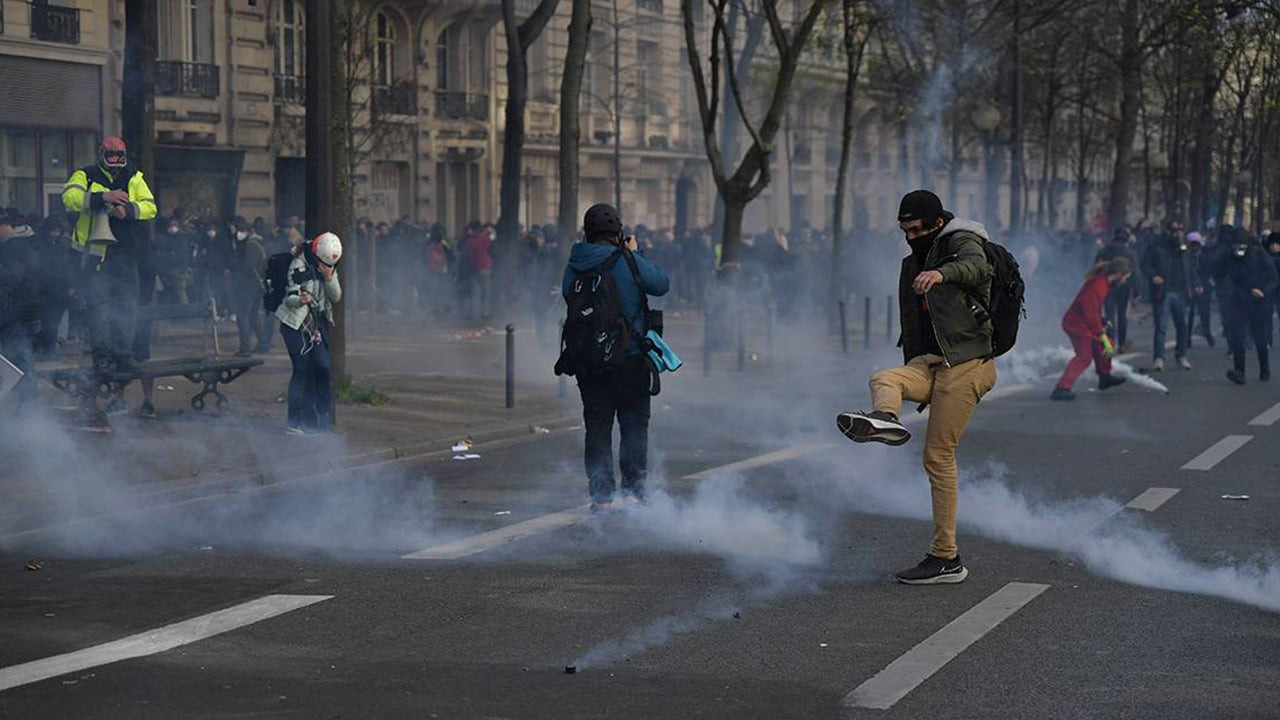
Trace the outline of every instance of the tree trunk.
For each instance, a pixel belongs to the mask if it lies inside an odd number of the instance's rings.
[[[557,222],[559,235],[559,252],[562,261],[566,261],[576,238],[580,220],[578,210],[580,123],[581,90],[592,18],[591,11],[591,0],[573,0],[571,18],[568,30],[569,37],[560,93],[560,112],[559,197]]]
[[[1023,219],[1024,168],[1023,149],[1021,47],[1021,0],[1013,0],[1012,19],[1011,76],[1010,197],[1010,218],[1009,231],[1011,235],[1016,235],[1021,231]]]
[[[306,225],[311,236],[329,230],[353,242],[350,232],[350,187],[348,159],[348,96],[343,58],[343,43],[348,34],[347,0],[312,0],[307,4],[306,45],[306,177]],[[329,347],[332,360],[332,379],[336,396],[337,387],[347,375],[344,305],[339,302],[335,307]],[[338,275],[340,283],[345,277],[345,265],[339,262]]]
[[[525,138],[525,113],[528,75],[525,51],[520,42],[515,0],[501,0],[501,10],[507,49],[506,75],[507,93],[499,199],[500,206],[497,233],[501,273],[501,278],[497,285],[503,295],[510,295],[514,290],[518,259],[518,233],[520,206],[520,185],[522,169],[522,155]]]
[[[1195,126],[1191,161],[1190,196],[1188,200],[1189,214],[1188,222],[1190,227],[1201,227],[1205,221],[1206,203],[1211,174],[1211,162],[1215,131],[1214,103],[1219,85],[1216,75],[1216,69],[1210,61],[1206,66],[1202,75],[1201,94]]]
[[[848,182],[848,172],[855,129],[855,94],[865,41],[859,43],[856,34],[855,0],[842,0],[843,40],[846,62],[842,114],[840,155],[838,165],[832,224],[832,257],[829,290],[829,301],[834,305],[841,293],[840,287],[844,274],[844,250],[843,223]],[[836,316],[832,311],[828,317]],[[954,195],[954,181],[951,188]],[[956,162],[953,156],[953,169]]]
[[[1113,227],[1127,223],[1128,204],[1131,176],[1130,163],[1137,126],[1139,105],[1141,100],[1139,91],[1143,61],[1142,49],[1140,45],[1139,0],[1126,0],[1121,18],[1121,45],[1120,64],[1121,100],[1119,124],[1115,139],[1115,155],[1110,198],[1108,206],[1108,218]]]
[[[157,54],[157,31],[156,4],[151,0],[128,0],[125,7],[126,17],[126,36],[122,104],[122,138],[126,144],[130,161],[154,184],[155,156],[155,62]]]
[[[620,214],[622,210],[621,135],[621,116],[622,112],[621,89],[621,25],[618,8],[618,0],[612,0],[612,15],[614,35],[613,50],[612,96],[613,146],[614,206]]]

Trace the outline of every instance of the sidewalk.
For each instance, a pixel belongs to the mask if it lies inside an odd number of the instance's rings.
[[[407,320],[398,332],[352,328],[348,343],[348,370],[357,383],[372,387],[389,399],[385,405],[338,404],[338,435],[299,438],[284,433],[286,406],[279,400],[289,381],[290,363],[279,341],[261,365],[222,389],[232,404],[226,416],[190,410],[189,399],[197,387],[180,377],[158,380],[155,402],[160,418],[146,421],[131,414],[112,417],[113,435],[87,435],[60,428],[47,431],[68,435],[60,440],[72,450],[56,471],[83,476],[87,483],[106,478],[141,495],[181,496],[269,484],[352,467],[449,451],[452,445],[468,437],[478,445],[580,425],[580,408],[575,381],[568,377],[562,387],[551,371],[557,338],[546,338],[542,345],[532,330],[515,330],[515,407],[505,408],[506,332],[499,330],[424,329]],[[797,372],[840,375],[859,365],[895,356],[880,338],[873,338],[874,351],[863,351],[861,336],[842,356],[839,336],[776,325],[771,336],[765,323],[744,323],[742,371],[738,371],[737,338],[711,356],[711,375],[703,375],[703,317],[670,313],[664,334],[686,363],[678,376],[664,376],[664,383],[681,402],[716,404],[727,394],[787,381]],[[11,469],[0,478],[0,529],[11,531],[38,524],[42,508],[60,501],[32,475],[48,471],[49,461],[23,457],[18,448],[0,441],[0,465]],[[192,326],[164,325],[152,355],[198,354],[203,341]],[[66,404],[67,398],[51,388],[43,388],[44,401],[51,406]],[[131,409],[140,404],[140,390],[135,384],[126,391]],[[234,330],[223,323],[219,330],[225,347]]]

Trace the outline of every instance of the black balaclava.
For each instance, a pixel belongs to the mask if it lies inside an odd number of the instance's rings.
[[[931,191],[920,189],[908,193],[901,199],[898,217],[899,223],[918,219],[928,224],[936,222],[938,218],[943,218],[944,223],[954,217],[945,211],[939,197]],[[941,231],[941,227],[926,235],[907,241],[914,254],[923,256],[927,254]]]

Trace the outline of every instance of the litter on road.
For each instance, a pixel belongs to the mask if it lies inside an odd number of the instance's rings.
[[[1221,499],[1227,500],[1231,500],[1246,501],[1250,499],[1250,495],[1233,495],[1227,494],[1221,496]]]
[[[452,460],[460,460],[464,461],[478,459],[481,457],[479,454],[467,453],[469,454],[454,455]]]

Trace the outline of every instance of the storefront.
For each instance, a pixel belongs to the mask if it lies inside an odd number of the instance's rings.
[[[101,124],[102,93],[101,86],[102,68],[98,65],[52,61],[14,56],[0,56],[0,77],[5,78],[5,101],[0,104],[0,206],[43,216],[62,211],[61,197],[62,185],[74,169],[94,161]]]

